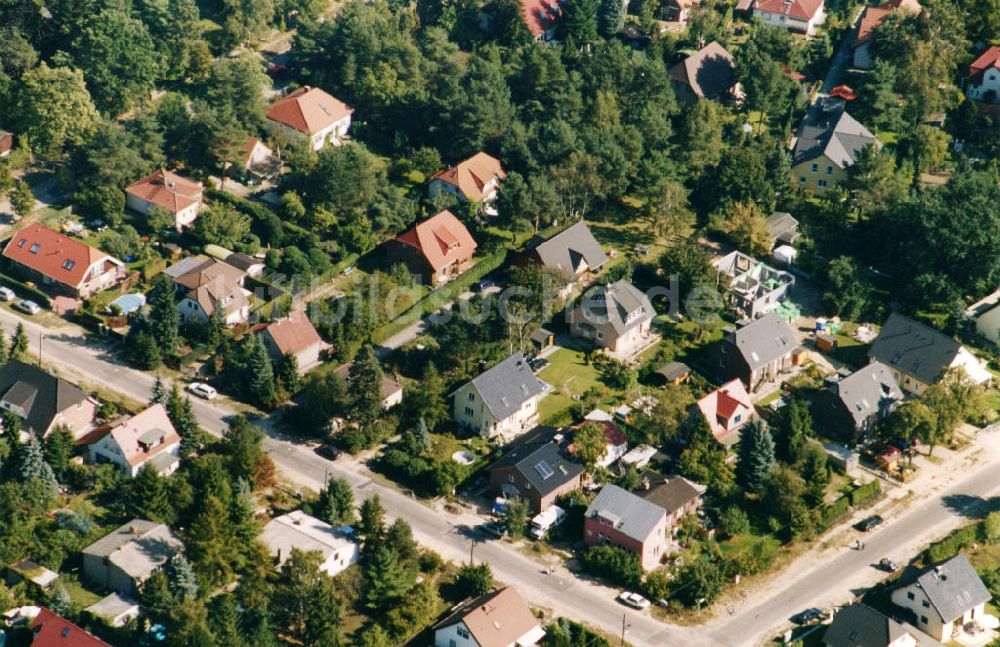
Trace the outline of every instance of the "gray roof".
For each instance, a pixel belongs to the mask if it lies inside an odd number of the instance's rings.
[[[83,554],[106,558],[134,580],[143,581],[172,556],[183,551],[183,543],[165,524],[139,519],[135,519],[113,531],[84,549]]]
[[[264,261],[260,259],[253,257],[243,253],[233,253],[225,258],[224,262],[243,271],[248,271],[254,267],[264,265]]]
[[[869,357],[915,377],[922,382],[929,384],[935,383],[952,363],[961,348],[960,343],[941,332],[896,313],[892,313],[883,325],[879,334],[869,350]]]
[[[827,647],[885,647],[902,637],[912,633],[906,626],[861,603],[855,603],[836,613],[822,640]]]
[[[791,327],[779,316],[773,312],[746,325],[727,336],[727,340],[734,344],[749,366],[751,371],[761,367],[793,350],[797,347],[797,342]]]
[[[683,362],[673,361],[662,366],[654,371],[668,381],[676,380],[690,373],[691,371],[690,367]]]
[[[668,70],[671,78],[690,87],[691,91],[699,98],[716,98],[732,88],[736,82],[736,69],[732,57],[727,50],[715,41],[713,41],[681,62],[676,64]]]
[[[591,518],[598,516],[615,523],[615,528],[625,535],[638,541],[644,541],[659,521],[666,516],[666,511],[661,507],[629,492],[615,485],[605,485],[586,511],[586,517]]]
[[[113,592],[106,597],[86,608],[86,611],[98,617],[108,620],[114,620],[125,614],[132,613],[138,615],[139,603],[131,598],[117,592]]]
[[[695,484],[680,476],[667,477],[658,475],[651,480],[651,489],[641,495],[645,500],[655,504],[670,513],[675,513],[679,511],[685,506],[703,495],[707,489],[704,485]]]
[[[537,378],[519,350],[506,359],[475,377],[471,382],[490,411],[497,420],[505,419],[520,409],[523,403],[545,392],[544,383]]]
[[[874,135],[845,111],[831,113],[826,111],[821,111],[816,119],[803,124],[795,143],[793,151],[793,164],[799,164],[824,155],[839,167],[843,169],[851,165],[864,147],[870,145],[880,145]]]
[[[779,241],[787,243],[792,243],[799,237],[798,228],[798,221],[791,214],[784,212],[776,212],[767,218],[766,225],[769,237],[774,241]]]
[[[581,220],[570,227],[540,243],[533,250],[538,256],[543,266],[550,269],[573,276],[583,261],[591,272],[601,267],[609,260],[599,242],[594,237],[586,223]]]
[[[175,280],[180,277],[199,268],[214,262],[214,260],[204,255],[195,255],[183,259],[175,263],[163,271],[164,274]]]
[[[904,396],[888,367],[880,362],[873,362],[828,387],[839,399],[858,425],[879,412],[879,404],[885,399],[900,401]]]
[[[583,321],[595,325],[610,324],[616,333],[620,335],[629,329],[651,319],[655,312],[648,297],[628,281],[623,279],[606,286],[598,286],[587,292],[581,300],[578,312]],[[629,314],[638,313],[632,320],[628,320]]]
[[[975,570],[962,553],[950,559],[930,568],[918,577],[916,581],[925,594],[943,622],[952,622],[974,607],[989,601],[992,596],[982,582]]]
[[[0,400],[8,402],[21,408],[26,413],[25,430],[40,434],[48,430],[58,414],[86,400],[87,396],[83,391],[66,381],[56,377],[35,366],[15,360],[10,360],[0,368]]]
[[[558,444],[552,440],[542,439],[537,441],[517,445],[510,451],[487,468],[487,471],[512,467],[524,476],[541,498],[580,475],[585,470],[582,466],[566,458]]]

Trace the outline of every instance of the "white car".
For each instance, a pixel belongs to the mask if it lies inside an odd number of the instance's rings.
[[[637,593],[631,592],[623,592],[618,596],[618,600],[622,603],[635,609],[642,610],[648,608],[651,604],[649,600]]]
[[[188,391],[193,394],[207,400],[212,400],[216,398],[218,394],[216,389],[207,384],[195,382],[188,386]]]
[[[545,537],[551,529],[560,524],[566,519],[566,512],[558,506],[553,505],[532,519],[530,529],[530,535],[534,538],[539,540]]]
[[[41,312],[41,307],[35,302],[28,300],[22,300],[13,305],[14,308],[30,315],[34,315]]]
[[[13,290],[9,288],[5,287],[0,287],[0,301],[8,302],[13,300],[16,296]]]

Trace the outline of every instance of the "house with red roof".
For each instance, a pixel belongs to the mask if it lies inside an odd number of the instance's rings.
[[[874,31],[883,20],[892,12],[896,10],[902,10],[917,14],[923,9],[917,0],[891,0],[881,5],[866,7],[859,23],[855,40],[853,44],[853,67],[861,69],[870,69],[873,63],[870,49]]]
[[[477,245],[465,225],[450,211],[445,210],[415,226],[391,241],[391,256],[406,264],[414,274],[418,274],[431,285],[442,284],[455,278],[470,268],[472,257]]]
[[[738,443],[741,429],[750,421],[758,417],[750,396],[740,379],[733,379],[716,389],[697,401],[696,407],[707,423],[714,437],[727,448]]]
[[[992,46],[980,55],[969,67],[966,85],[966,94],[970,99],[987,103],[1000,103],[1000,46]]]
[[[588,424],[596,425],[603,429],[606,446],[605,454],[595,463],[599,467],[608,467],[625,455],[628,450],[628,439],[624,432],[614,423],[613,418],[610,414],[600,409],[595,409],[584,417],[584,421],[571,428],[575,431]],[[571,444],[568,448],[569,452],[575,454],[577,449]]]
[[[295,356],[300,376],[320,364],[323,352],[330,347],[322,339],[309,319],[305,310],[297,310],[282,319],[269,324],[261,333],[263,342],[273,360],[279,361],[286,356]]]
[[[6,157],[12,152],[14,143],[14,135],[7,131],[0,129],[0,158]]]
[[[95,293],[115,285],[126,277],[124,263],[100,250],[43,225],[34,222],[14,234],[2,253],[22,274],[57,293],[84,300]]]
[[[535,616],[515,589],[507,587],[464,602],[453,608],[450,614],[433,627],[435,634],[434,647],[503,647],[535,645],[546,635],[540,620]]]
[[[811,36],[815,35],[816,29],[825,19],[823,0],[753,0],[751,7],[753,16],[759,18],[767,24],[777,26],[793,32]]]
[[[549,42],[555,40],[557,28],[564,14],[564,10],[560,0],[517,0],[520,6],[522,19],[526,28],[535,40]]]
[[[486,153],[480,152],[450,168],[442,170],[433,175],[429,183],[429,194],[432,199],[443,192],[456,196],[461,202],[481,204],[488,215],[496,215],[489,205],[495,200],[499,183],[507,177],[499,161]]]
[[[328,143],[339,145],[347,138],[354,109],[321,89],[308,86],[303,86],[271,105],[267,113],[268,127],[273,131],[282,133],[291,141],[307,140],[315,152],[321,149]]]
[[[92,440],[88,446],[90,463],[110,463],[118,466],[127,477],[133,478],[147,465],[165,477],[172,474],[180,465],[179,451],[181,439],[162,404],[154,404],[143,411],[113,426],[108,427],[101,436]]]
[[[161,208],[173,214],[177,231],[193,224],[203,203],[203,185],[171,171],[159,169],[125,188],[127,207],[148,216],[153,208]]]
[[[41,606],[38,614],[30,624],[32,635],[31,647],[110,647],[112,646],[85,631],[76,625],[46,608]]]

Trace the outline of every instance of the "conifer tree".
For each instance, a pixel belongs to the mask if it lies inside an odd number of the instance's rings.
[[[35,435],[29,434],[28,440],[19,446],[19,466],[18,475],[21,481],[26,482],[36,478],[42,485],[50,496],[58,494],[59,488],[57,480],[51,467],[45,461],[41,447]]]
[[[320,495],[316,505],[316,512],[318,516],[331,525],[336,526],[353,524],[355,519],[353,490],[347,480],[331,477]]]
[[[761,492],[774,461],[774,443],[766,424],[759,420],[753,420],[742,429],[737,451],[736,479],[738,484],[747,492]]]
[[[166,405],[170,394],[166,388],[160,376],[157,376],[155,380],[150,401],[149,402],[150,405],[161,404]]]
[[[149,310],[148,314],[149,332],[156,341],[156,345],[161,354],[165,356],[171,356],[176,354],[179,341],[180,329],[180,314],[174,302],[174,287],[172,281],[164,274],[160,274],[153,280],[153,286],[149,293]]]
[[[598,28],[602,36],[606,38],[611,38],[623,28],[626,14],[625,7],[626,3],[622,0],[599,0],[599,5],[597,11]]]
[[[413,577],[396,558],[394,554],[384,545],[379,545],[374,550],[363,571],[365,607],[372,611],[381,611],[396,606],[401,600],[413,582]]]
[[[141,468],[134,479],[128,484],[125,500],[126,511],[129,516],[160,522],[171,522],[174,512],[167,489],[165,480],[153,467],[146,465]]]
[[[252,489],[247,480],[241,478],[236,481],[235,488],[230,507],[230,516],[233,526],[234,535],[237,541],[237,545],[242,551],[259,535],[261,528],[254,515],[255,507]]]
[[[232,574],[231,562],[232,558],[233,535],[229,517],[223,504],[214,495],[207,495],[201,510],[195,518],[188,532],[187,550],[197,571],[210,585],[217,586],[230,581]]]
[[[29,341],[23,323],[19,322],[16,327],[14,336],[10,344],[9,359],[23,361],[26,357],[29,346]]]
[[[820,505],[824,500],[827,486],[831,478],[827,456],[824,449],[817,443],[813,442],[806,446],[803,452],[803,463],[801,469],[801,475],[806,485],[805,498],[807,503],[812,507]]]
[[[75,445],[73,437],[65,425],[57,425],[55,429],[51,432],[44,442],[44,453],[45,459],[52,468],[55,474],[58,476],[63,474],[73,455]]]
[[[183,553],[177,553],[168,560],[165,566],[165,572],[169,589],[177,599],[198,598],[199,588],[193,567]]]
[[[250,335],[246,341],[247,371],[247,393],[254,402],[264,408],[270,408],[276,404],[277,397],[275,380],[273,368],[269,354],[259,335]]]
[[[6,364],[9,358],[8,353],[8,348],[5,335],[1,327],[0,329],[0,366]]]
[[[360,508],[360,519],[358,530],[363,542],[363,547],[366,551],[381,542],[385,534],[385,510],[379,496],[376,494],[364,500]]]
[[[348,392],[352,400],[349,414],[352,420],[366,426],[378,419],[382,412],[381,386],[382,372],[373,347],[369,344],[365,344],[358,352],[351,366]]]

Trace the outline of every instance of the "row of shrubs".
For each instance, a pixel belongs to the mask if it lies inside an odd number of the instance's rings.
[[[29,285],[6,274],[0,274],[0,281],[5,286],[13,290],[20,298],[32,300],[42,307],[47,309],[51,309],[51,302],[48,296],[43,292]]]

